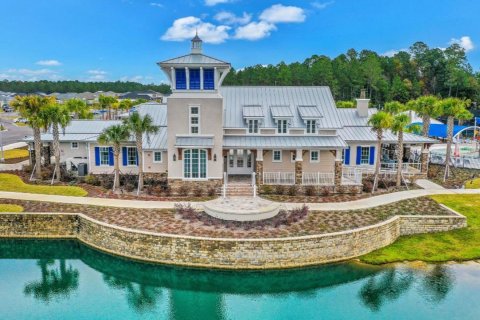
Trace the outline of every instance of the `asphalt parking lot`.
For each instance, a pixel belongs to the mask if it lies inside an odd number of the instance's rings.
[[[25,136],[33,135],[32,129],[28,126],[16,126],[13,121],[18,115],[13,112],[8,113],[0,112],[0,124],[4,126],[8,130],[5,132],[1,132],[3,145],[7,145],[13,143],[20,142]]]

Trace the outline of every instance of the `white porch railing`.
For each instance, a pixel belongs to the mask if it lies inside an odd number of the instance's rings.
[[[404,162],[406,163],[402,163],[402,173],[407,174],[411,174],[420,173],[421,171],[421,163],[417,162],[413,163],[414,162]],[[396,162],[393,162],[389,163],[381,163],[381,171],[394,171],[396,172],[398,167],[398,163]]]
[[[334,175],[333,173],[311,172],[303,172],[302,175],[302,185],[334,185]]]
[[[361,184],[362,182],[363,175],[363,171],[360,169],[353,167],[345,167],[343,168],[342,169],[342,184],[348,185],[349,184]]]
[[[263,175],[263,184],[272,185],[291,185],[295,184],[295,172],[264,172]]]

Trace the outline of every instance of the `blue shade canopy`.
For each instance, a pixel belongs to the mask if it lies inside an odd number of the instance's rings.
[[[443,138],[447,138],[447,125],[445,124],[431,124],[430,127],[429,132],[429,136],[432,137]],[[454,127],[453,134],[454,136],[463,129],[468,127],[466,126],[455,125]],[[423,124],[421,123],[413,123],[421,126]]]

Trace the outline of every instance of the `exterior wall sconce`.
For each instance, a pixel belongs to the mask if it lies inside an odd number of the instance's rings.
[[[213,159],[215,163],[217,160],[217,156],[215,153]]]
[[[173,154],[173,161],[176,161],[176,154]]]

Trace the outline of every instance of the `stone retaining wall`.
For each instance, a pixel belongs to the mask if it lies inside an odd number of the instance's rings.
[[[89,246],[114,254],[134,259],[153,262],[186,266],[232,269],[266,269],[300,267],[344,260],[354,258],[393,243],[401,235],[429,232],[448,231],[466,226],[466,218],[456,213],[449,216],[395,216],[386,221],[370,226],[352,230],[320,235],[284,238],[256,239],[208,238],[162,234],[135,230],[106,224],[81,214],[29,213],[0,213],[0,237],[63,238],[75,237]]]

